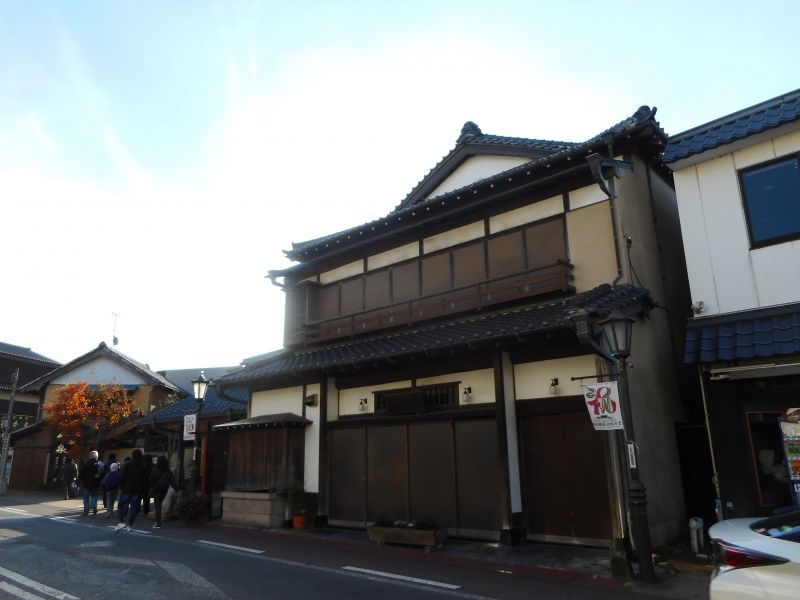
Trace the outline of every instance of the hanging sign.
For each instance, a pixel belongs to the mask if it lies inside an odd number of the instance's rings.
[[[188,414],[184,415],[183,430],[183,441],[189,441],[194,440],[195,436],[196,414]]]
[[[582,385],[585,403],[595,430],[607,430],[624,429],[623,425],[620,402],[617,385],[615,381]]]

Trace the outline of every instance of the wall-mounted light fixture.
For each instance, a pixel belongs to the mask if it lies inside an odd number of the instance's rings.
[[[317,394],[311,394],[304,397],[304,404],[307,406],[312,406],[316,405],[318,396]]]
[[[464,403],[468,403],[471,401],[472,397],[472,391],[471,387],[464,387],[462,395],[463,397],[463,401]]]
[[[558,393],[559,379],[556,377],[550,379],[549,388],[549,393],[554,395]]]
[[[365,412],[367,408],[367,404],[368,402],[367,398],[363,398],[359,400],[359,409],[357,409],[361,412]]]

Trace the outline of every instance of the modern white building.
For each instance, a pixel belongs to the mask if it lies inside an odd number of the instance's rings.
[[[662,158],[673,172],[691,292],[693,317],[688,321],[684,362],[698,365],[713,466],[716,499],[721,517],[771,513],[774,508],[797,501],[789,482],[777,419],[790,408],[800,406],[800,89],[671,137]]]

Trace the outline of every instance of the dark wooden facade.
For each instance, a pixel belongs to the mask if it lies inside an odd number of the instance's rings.
[[[304,429],[295,427],[272,427],[265,428],[230,431],[227,457],[228,465],[225,484],[225,489],[236,491],[284,491],[301,489],[303,480]]]

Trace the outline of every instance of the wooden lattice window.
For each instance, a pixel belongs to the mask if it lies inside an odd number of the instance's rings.
[[[458,406],[458,382],[451,383],[391,390],[386,390],[375,392],[375,411],[393,414],[409,414],[447,409]]]

